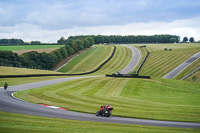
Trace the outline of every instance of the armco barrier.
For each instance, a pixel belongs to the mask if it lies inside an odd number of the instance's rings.
[[[143,61],[136,72],[136,74],[138,74],[142,67],[147,58],[149,54],[149,51],[147,51],[147,53]]]
[[[117,74],[107,75],[109,74],[105,75],[109,77],[114,77],[127,78],[145,78],[150,79],[150,76],[140,76],[137,74]]]
[[[84,75],[93,73],[97,71],[111,59],[114,55],[116,50],[116,46],[114,46],[114,49],[110,57],[103,63],[97,68],[95,70],[88,72],[84,73],[72,74],[39,74],[25,75],[3,75],[1,76],[0,74],[0,78],[10,78],[25,77],[34,77],[49,76],[73,76]]]
[[[196,69],[181,79],[182,80],[186,79],[187,78],[196,72],[200,70],[200,67]]]

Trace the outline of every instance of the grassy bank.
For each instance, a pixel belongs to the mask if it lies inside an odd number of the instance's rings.
[[[200,58],[194,62],[180,73],[181,74],[179,74],[173,79],[178,79],[179,80],[185,76],[193,71],[199,67],[200,67]],[[192,81],[196,81],[194,82],[200,81],[200,74],[199,77],[197,72],[196,74],[192,75],[193,78],[194,76],[198,78],[193,79],[195,80],[189,80]],[[197,79],[199,80],[196,80]]]
[[[115,73],[121,70],[127,66],[128,65],[132,58],[132,53],[130,49],[124,46],[116,45],[116,51],[112,59],[108,62],[98,71],[93,74],[94,75],[102,75]]]
[[[66,78],[68,76],[46,76],[44,77],[30,77],[16,78],[0,78],[0,87],[4,87],[2,86],[6,83],[4,82],[8,82],[8,85],[11,86],[19,85],[29,83],[44,81],[54,79],[62,78]]]
[[[96,45],[95,48],[90,50],[85,53],[84,53],[70,61],[67,65],[60,69],[59,72],[72,73],[82,73],[91,71],[95,69],[108,59],[111,55],[113,51],[114,47],[110,45]]]
[[[132,132],[143,133],[153,133],[157,132],[162,133],[169,133],[167,132],[174,133],[185,133],[189,132],[198,133],[200,130],[198,129],[194,129],[174,128],[159,127],[147,126],[130,125],[122,124],[113,124],[109,123],[91,122],[84,121],[66,120],[62,119],[50,118],[34,116],[23,115],[10,113],[2,112],[0,112],[0,132],[7,133],[13,132],[18,133],[28,133],[26,132],[37,133],[39,132],[46,133],[44,132],[53,133],[63,132],[68,133],[78,133],[82,132],[93,133],[103,133],[101,132],[108,133],[112,132],[119,133],[128,133]]]
[[[110,57],[113,51],[113,46],[109,45],[97,45],[95,49],[89,51],[77,57],[71,61],[64,67],[59,70],[60,72],[75,73],[79,73],[91,71],[95,69],[106,60]],[[132,57],[132,54],[130,49],[126,47],[118,45],[116,47],[116,51],[112,59],[108,62],[98,71],[92,74],[93,75],[100,75],[111,74],[121,70],[128,65]]]
[[[195,82],[196,82],[200,83],[200,71],[198,71],[189,77],[184,80],[188,81],[192,82],[190,81]]]
[[[63,73],[47,70],[32,69],[24,68],[9,67],[6,67],[0,66],[0,75],[23,75],[38,74],[61,74]]]
[[[198,43],[190,44],[186,43],[188,44],[149,44],[148,43],[147,48],[150,52],[150,53],[139,74],[142,75],[148,75],[154,77],[161,77],[163,76],[185,61],[189,58],[194,54],[200,51],[200,44]],[[172,51],[164,51],[164,48],[172,49]],[[190,71],[192,70],[187,70]]]
[[[91,113],[95,113],[98,109],[100,105],[111,104],[114,108],[113,115],[127,117],[164,120],[179,121],[185,121],[200,122],[200,84],[183,81],[172,80],[164,79],[135,79],[119,78],[100,77],[96,78],[83,79],[75,80],[53,85],[40,88],[19,92],[14,95],[25,100],[31,101],[33,100],[37,103],[43,103],[67,108],[71,110]]]

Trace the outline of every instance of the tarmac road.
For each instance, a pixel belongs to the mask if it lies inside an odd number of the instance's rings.
[[[131,70],[135,68],[139,61],[141,57],[140,51],[136,48],[132,46],[123,45],[131,49],[133,58],[132,58],[130,62],[124,69],[119,72],[121,74],[128,74]]]
[[[200,52],[199,52],[195,54],[187,60],[174,69],[164,76],[161,78],[172,79],[182,71],[190,65],[199,58],[200,58]]]
[[[42,116],[46,117],[57,118],[75,120],[87,121],[102,122],[114,123],[127,124],[143,125],[154,126],[170,127],[191,128],[200,128],[200,123],[179,122],[165,121],[150,120],[140,119],[125,118],[119,117],[112,117],[114,116],[109,117],[105,117],[95,116],[95,111],[94,114],[81,113],[50,108],[28,102],[12,97],[11,94],[14,92],[40,87],[54,84],[67,81],[72,80],[83,78],[92,78],[92,76],[86,76],[84,77],[75,77],[59,79],[52,80],[39,82],[20,85],[10,87],[9,86],[7,90],[3,90],[3,88],[0,88],[0,111],[22,114],[38,116]]]

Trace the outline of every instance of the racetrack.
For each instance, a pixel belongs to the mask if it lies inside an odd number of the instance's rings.
[[[108,118],[106,117],[95,116],[95,112],[92,114],[83,113],[68,111],[56,109],[54,109],[42,106],[41,105],[28,102],[18,99],[12,96],[12,93],[19,91],[36,88],[54,84],[82,78],[92,78],[97,76],[85,76],[83,77],[74,77],[58,79],[51,80],[33,83],[31,83],[20,85],[10,87],[9,86],[7,90],[3,90],[3,88],[0,88],[0,111],[22,114],[38,116],[42,116],[47,117],[64,119],[77,120],[87,121],[102,122],[114,123],[127,124],[143,125],[154,126],[170,127],[191,128],[200,128],[200,123],[181,122],[165,121],[152,120],[138,119],[129,118],[115,117],[112,116]],[[128,73],[134,67],[131,67],[125,71],[124,72],[124,73]]]
[[[199,52],[195,54],[187,60],[178,66],[174,69],[164,76],[161,78],[172,79],[182,71],[190,65],[199,58],[200,58],[200,52]]]
[[[110,118],[104,117],[99,117],[95,116],[95,111],[94,114],[81,113],[50,108],[28,102],[12,97],[11,94],[14,92],[41,87],[67,81],[72,80],[83,78],[91,78],[94,76],[86,76],[84,77],[75,77],[58,79],[39,82],[26,84],[15,86],[9,87],[8,90],[3,90],[3,88],[0,89],[0,111],[30,115],[41,116],[48,117],[65,119],[76,120],[88,121],[103,122],[113,123],[128,124],[144,125],[155,126],[171,127],[192,128],[200,128],[200,123],[179,122],[165,121],[150,120],[138,119],[127,118],[115,117],[108,117]]]
[[[140,53],[138,49],[132,46],[129,46],[123,45],[131,49],[132,53],[132,58],[130,62],[124,69],[119,72],[121,74],[129,74],[127,73],[131,72],[131,70],[133,70],[135,68],[139,61],[141,57]]]

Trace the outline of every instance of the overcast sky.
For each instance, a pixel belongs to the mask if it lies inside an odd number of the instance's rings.
[[[194,37],[196,41],[200,40],[200,0],[0,0],[0,38],[19,38],[25,41],[35,41],[37,40],[43,42],[56,42],[62,36],[66,37],[73,35],[112,35],[145,35],[166,34],[179,35],[181,39],[185,36],[189,37]]]

